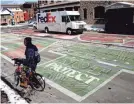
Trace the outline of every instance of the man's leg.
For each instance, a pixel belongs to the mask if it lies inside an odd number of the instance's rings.
[[[37,66],[37,64],[33,64],[31,67],[32,70],[35,71]]]

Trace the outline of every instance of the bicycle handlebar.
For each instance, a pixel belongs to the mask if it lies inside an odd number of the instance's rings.
[[[22,58],[14,58],[12,59],[14,62],[14,66],[16,65],[20,66],[19,65],[23,64],[24,59]]]

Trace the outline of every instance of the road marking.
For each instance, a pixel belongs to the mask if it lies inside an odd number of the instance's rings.
[[[8,61],[13,64],[14,64],[14,61],[10,59],[10,58],[2,54],[0,54],[2,58],[6,59]]]
[[[47,52],[53,53],[58,55],[65,56],[67,54],[58,53],[60,52],[55,52],[51,50],[50,50]]]
[[[94,89],[87,94],[83,96],[80,100],[81,101],[88,97],[89,96],[97,91],[104,86],[113,79],[121,73],[122,73],[122,70],[121,70],[112,76],[107,80]]]
[[[7,39],[9,40],[5,39],[1,39],[2,42],[10,42],[18,40],[21,40],[21,38],[17,38],[13,39]]]
[[[134,74],[134,71],[123,69],[122,70],[122,71],[127,73]]]
[[[49,61],[45,63],[37,65],[37,66],[41,66],[45,64],[49,63],[61,58],[65,57],[66,55],[59,57],[55,59]]]
[[[47,83],[54,88],[55,88],[66,95],[70,97],[79,102],[80,102],[80,100],[82,97],[74,93],[63,87],[58,84],[57,84],[50,80],[44,77],[44,78],[46,82]]]
[[[77,101],[79,101],[80,98],[81,100],[81,96],[78,95],[72,92],[57,84],[44,77],[45,80],[47,84],[48,84],[54,88],[55,88],[66,95],[72,98]],[[5,59],[11,63],[13,64],[13,61],[9,58],[6,56],[1,54],[1,57]]]
[[[57,41],[53,43],[44,48],[39,51],[39,53],[48,48],[57,43],[59,42]]]
[[[108,63],[103,61],[97,60],[97,62],[103,64],[115,67],[119,66],[114,64]]]
[[[130,71],[125,69],[123,69],[121,70],[112,76],[107,80],[98,86],[87,94],[82,97],[72,92],[57,84],[46,78],[45,78],[47,83],[51,86],[55,88],[66,95],[74,99],[79,102],[80,102],[85,99],[89,96],[97,91],[104,86],[113,79],[120,74],[120,73],[125,72],[129,73],[134,74],[134,71]],[[1,54],[2,57],[8,61],[13,64],[13,61],[9,58],[6,56]],[[60,57],[59,57],[53,60],[49,61],[50,62],[58,59],[59,58],[64,57],[66,56],[62,56]],[[114,65],[115,66],[113,63],[112,65]],[[45,62],[44,64],[46,64]],[[104,63],[106,64],[108,63]],[[107,64],[110,64],[111,65],[110,63]]]
[[[8,50],[8,48],[1,45],[0,46],[0,47],[4,49],[4,50]]]
[[[57,84],[44,77],[47,83],[51,86],[55,88],[66,95],[74,99],[79,102],[80,102],[85,99],[90,95],[94,93],[98,90],[104,86],[114,78],[122,72],[122,70],[121,70],[118,72],[110,78],[103,83],[101,84],[93,90],[89,92],[89,93],[82,97],[72,92]],[[4,55],[0,55],[4,58],[5,58],[5,59],[13,64],[13,61],[11,59]],[[55,60],[58,58],[55,59],[48,62],[50,62]],[[59,58],[61,58],[60,56]]]

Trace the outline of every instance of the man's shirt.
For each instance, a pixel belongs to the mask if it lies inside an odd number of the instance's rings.
[[[36,46],[32,44],[31,44],[27,46],[26,47],[25,54],[27,62],[29,62],[26,64],[30,65],[33,64],[37,64],[35,61],[35,56],[37,52],[38,54],[38,50]]]

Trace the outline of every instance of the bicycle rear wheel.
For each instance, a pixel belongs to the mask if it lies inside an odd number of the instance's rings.
[[[33,77],[32,78],[32,88],[38,91],[44,91],[45,87],[45,81],[41,75],[37,73],[34,73]]]

